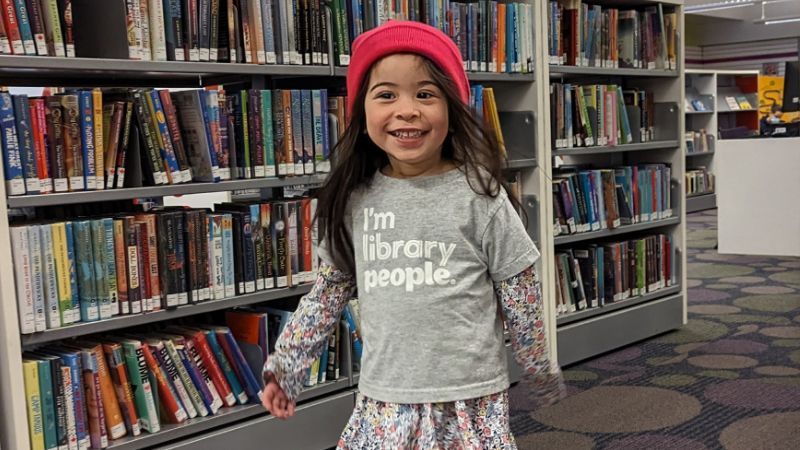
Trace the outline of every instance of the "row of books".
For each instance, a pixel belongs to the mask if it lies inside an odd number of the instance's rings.
[[[421,21],[439,28],[450,36],[461,50],[466,70],[489,72],[531,72],[533,67],[533,5],[525,2],[484,0],[468,2],[417,0],[335,0],[327,4],[320,0],[125,0],[116,0],[94,5],[66,0],[3,0],[10,8],[4,6],[0,26],[0,54],[19,54],[49,56],[70,56],[91,54],[91,50],[80,47],[97,45],[110,37],[96,36],[92,41],[76,43],[73,28],[85,23],[74,23],[72,16],[118,18],[127,42],[127,58],[157,61],[197,61],[266,64],[329,65],[329,49],[333,51],[335,65],[348,66],[352,41],[361,34],[391,19]]]
[[[603,169],[575,170],[557,173],[552,182],[554,213],[554,235],[579,233],[616,228],[620,226],[663,219],[672,216],[670,187],[671,179],[671,166],[664,164],[648,164],[636,166],[624,166],[612,169]]]
[[[654,137],[655,119],[655,104],[652,92],[636,89],[623,89],[618,85],[578,85],[566,83],[551,83],[550,89],[551,124],[552,144],[556,149],[627,144],[651,141]]]
[[[477,116],[480,122],[484,123],[487,130],[493,133],[499,145],[501,152],[506,152],[502,129],[500,121],[499,113],[493,88],[480,85],[471,85],[470,105]]]
[[[646,294],[671,286],[675,283],[675,263],[674,244],[670,235],[658,234],[629,240],[613,242],[556,252],[556,270],[557,274],[556,307],[558,315],[568,314],[587,309],[601,307],[607,304]]]
[[[691,154],[708,152],[714,149],[714,137],[712,134],[708,134],[705,129],[701,129],[698,131],[687,131],[685,134],[686,152]]]
[[[75,57],[74,37],[72,31],[71,0],[1,0],[2,11],[0,13],[0,54],[15,55]]]
[[[28,334],[78,323],[108,319],[118,315],[139,314],[212,300],[217,300],[268,289],[292,286],[312,280],[317,268],[315,224],[312,220],[316,207],[316,199],[303,198],[262,203],[224,203],[215,206],[215,212],[198,209],[164,207],[149,211],[124,211],[109,217],[79,217],[71,220],[43,221],[11,226],[11,236],[21,333]]]
[[[326,90],[240,90],[227,92],[222,89],[171,91],[165,90],[136,90],[107,93],[95,88],[36,98],[0,92],[0,136],[8,195],[16,195],[157,185],[310,174],[330,171],[330,151],[344,127],[344,97],[328,96]]]
[[[233,310],[226,314],[226,325],[185,326],[171,325],[158,331],[140,332],[75,341],[41,348],[23,354],[24,383],[32,449],[103,449],[124,436],[138,436],[143,432],[158,433],[164,424],[177,424],[193,418],[212,416],[229,407],[259,402],[263,384],[261,369],[266,356],[274,347],[274,341],[291,315],[288,311],[269,308],[255,308],[248,310]],[[342,332],[337,327],[319,359],[309,368],[304,385],[309,386],[338,379],[342,361]]]
[[[640,9],[623,10],[585,3],[580,0],[550,0],[548,14],[548,52],[550,64],[604,68],[677,69],[678,27],[677,12],[667,9],[660,3]]]
[[[697,195],[713,193],[715,188],[715,178],[714,174],[707,170],[707,168],[701,166],[697,168],[688,170],[686,172],[685,177],[686,195]]]

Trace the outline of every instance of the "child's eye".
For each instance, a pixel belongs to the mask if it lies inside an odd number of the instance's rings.
[[[392,99],[394,97],[393,93],[386,91],[385,91],[377,94],[375,98],[379,99],[388,100]]]
[[[431,99],[435,97],[435,94],[431,92],[427,91],[422,91],[417,93],[417,97],[420,99]]]

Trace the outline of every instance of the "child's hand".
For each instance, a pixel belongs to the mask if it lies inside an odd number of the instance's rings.
[[[262,392],[262,405],[274,416],[280,419],[286,419],[292,417],[295,411],[295,401],[289,400],[285,393],[280,386],[274,374],[267,372],[264,375],[265,386]]]

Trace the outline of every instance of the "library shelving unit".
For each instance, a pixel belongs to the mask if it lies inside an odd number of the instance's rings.
[[[333,66],[333,48],[328,48],[330,66],[261,65],[251,64],[141,61],[118,59],[9,56],[0,54],[0,86],[131,87],[199,88],[204,86],[231,83],[256,89],[298,87],[343,87],[346,68]],[[236,448],[262,448],[267,441],[271,448],[314,449],[334,447],[354,405],[359,373],[351,370],[350,353],[345,350],[343,357],[347,363],[340,379],[307,389],[301,396],[295,417],[289,421],[277,420],[256,403],[221,410],[217,415],[189,420],[181,425],[165,425],[160,432],[110,441],[109,449],[128,450],[159,448],[182,449],[219,449],[236,442]],[[30,447],[21,353],[40,345],[148,324],[168,321],[246,305],[297,298],[310,290],[308,285],[270,290],[140,315],[121,316],[97,322],[78,324],[28,335],[20,334],[8,214],[3,214],[0,222],[0,303],[0,346],[5,354],[0,359],[0,444],[3,448],[24,450]],[[508,170],[519,173],[529,231],[541,249],[552,249],[552,233],[548,233],[547,214],[539,211],[549,196],[549,162],[547,119],[547,68],[538,63],[532,74],[470,73],[470,81],[494,87],[509,156]],[[282,177],[94,191],[8,196],[4,184],[0,184],[0,211],[119,200],[161,199],[167,196],[221,192],[246,193],[249,199],[274,189],[300,184],[317,184],[323,180],[321,175]],[[543,61],[546,27],[534,26],[534,61]],[[553,353],[555,349],[555,314],[549,301],[546,307]],[[542,2],[528,0],[534,7],[535,24],[546,13]],[[545,252],[537,267],[542,274],[553,273]],[[508,345],[512,381],[519,381],[520,375]]]
[[[604,242],[635,237],[650,233],[662,233],[670,236],[675,250],[675,282],[672,286],[598,307],[556,316],[554,306],[548,324],[556,323],[554,330],[558,362],[565,366],[682,326],[686,323],[685,240],[685,216],[684,191],[685,163],[683,149],[684,116],[683,112],[684,94],[683,39],[684,33],[683,0],[636,0],[632,1],[599,0],[584,2],[605,8],[636,9],[661,5],[666,10],[675,11],[677,19],[676,70],[581,67],[566,66],[551,57],[548,63],[536,65],[548,73],[549,81],[576,84],[617,84],[629,89],[638,87],[654,94],[656,120],[653,139],[649,142],[614,146],[577,147],[568,149],[554,148],[549,137],[546,141],[548,157],[541,159],[540,166],[551,180],[560,165],[579,166],[588,165],[594,168],[611,168],[623,165],[663,163],[671,167],[671,199],[672,217],[597,231],[557,236],[543,240],[542,251],[547,269],[544,285],[546,302],[555,305],[558,286],[555,252],[579,244],[600,244]],[[549,181],[543,188],[541,215],[548,219],[545,235],[552,236],[554,210],[552,185]],[[548,17],[545,13],[537,23],[538,28],[548,30]],[[541,115],[553,120],[548,102]],[[552,131],[548,128],[544,131],[549,135]]]
[[[719,140],[742,138],[758,135],[759,131],[759,111],[758,82],[759,72],[755,70],[717,70],[716,75],[716,103],[718,135]]]
[[[716,208],[716,195],[713,189],[713,183],[706,185],[707,181],[713,179],[714,170],[713,159],[716,148],[717,126],[717,70],[687,69],[685,73],[686,94],[684,106],[685,116],[685,134],[684,145],[686,156],[686,213]],[[690,188],[691,178],[697,179],[701,183],[696,183],[695,189]],[[703,176],[705,171],[710,176]]]

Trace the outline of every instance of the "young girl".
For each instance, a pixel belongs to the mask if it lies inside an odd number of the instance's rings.
[[[337,165],[318,195],[321,264],[316,284],[300,303],[265,366],[263,405],[277,418],[291,417],[307,368],[322,352],[344,306],[357,289],[361,312],[362,364],[356,407],[339,442],[339,449],[516,449],[509,427],[508,376],[503,320],[509,330],[516,357],[541,404],[549,404],[564,396],[563,382],[557,365],[548,356],[540,286],[532,266],[539,256],[516,211],[516,202],[501,183],[503,161],[497,144],[474,117],[468,105],[469,85],[458,49],[446,34],[421,23],[391,21],[356,38],[347,77],[349,126],[336,151]]]

